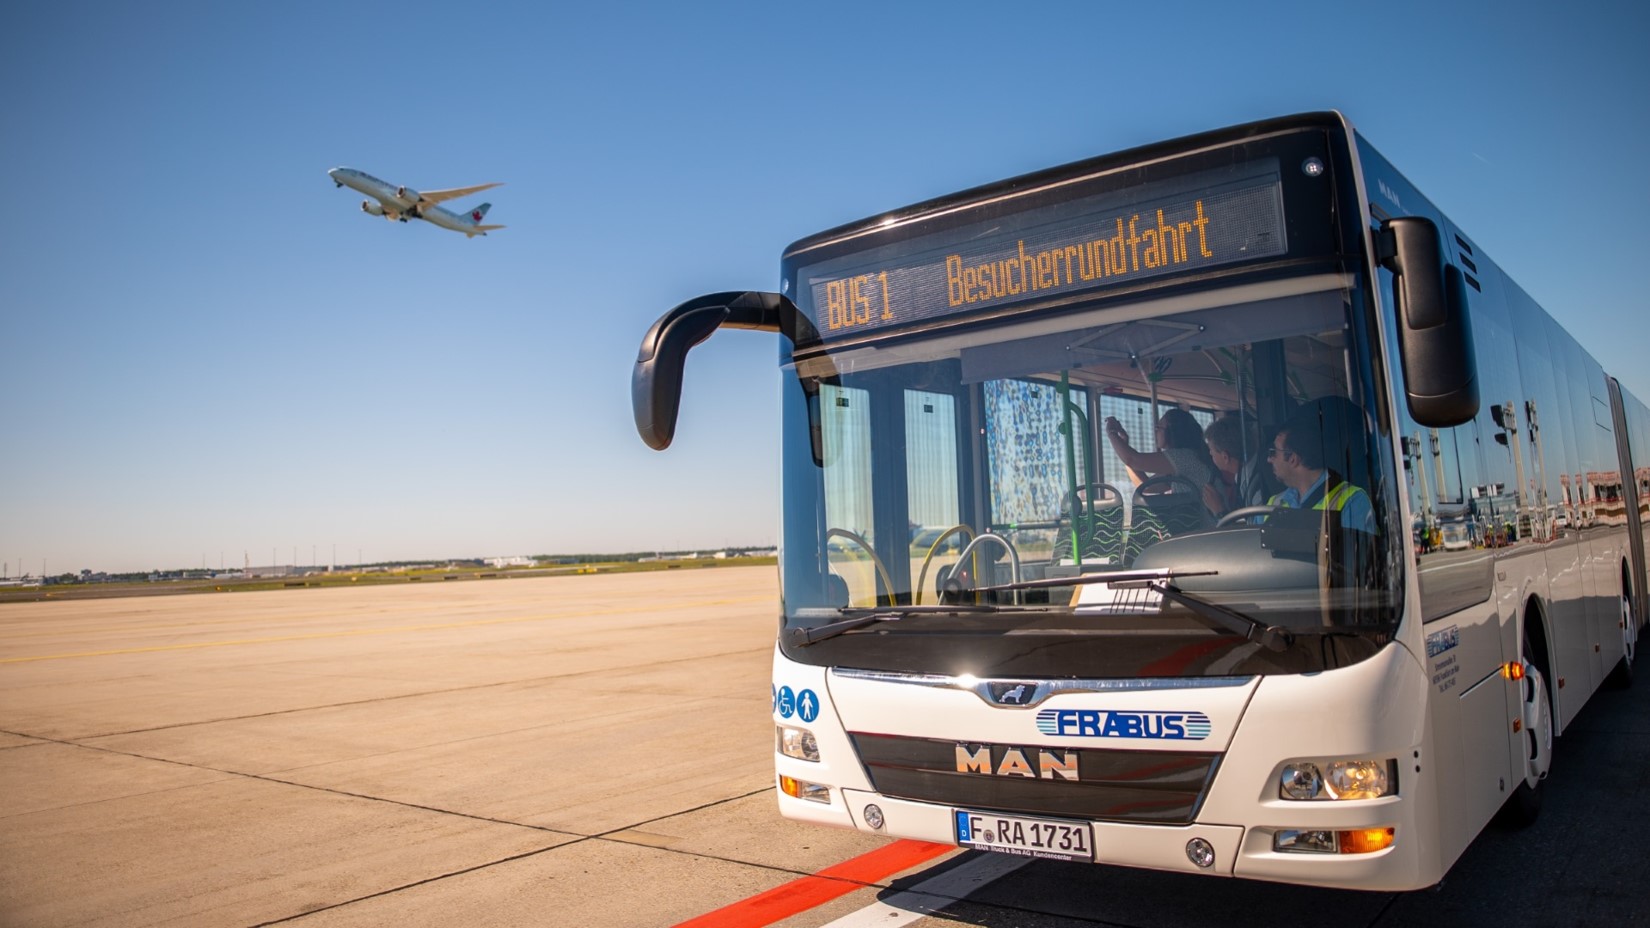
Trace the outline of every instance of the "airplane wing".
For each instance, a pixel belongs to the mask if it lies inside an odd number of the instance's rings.
[[[447,200],[463,197],[485,190],[502,185],[500,182],[476,186],[443,190],[420,192],[419,205],[438,204]]]

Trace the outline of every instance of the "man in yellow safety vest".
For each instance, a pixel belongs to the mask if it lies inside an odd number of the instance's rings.
[[[1314,421],[1295,418],[1278,433],[1266,454],[1274,474],[1286,489],[1268,499],[1268,505],[1284,508],[1340,511],[1342,526],[1373,534],[1375,530],[1373,508],[1368,496],[1363,490],[1346,482],[1325,467],[1325,454],[1322,431]]]

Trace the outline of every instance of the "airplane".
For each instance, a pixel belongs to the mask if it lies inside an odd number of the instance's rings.
[[[410,218],[422,219],[443,228],[464,233],[468,237],[485,236],[488,231],[502,229],[505,225],[485,225],[480,223],[492,205],[486,202],[466,213],[454,213],[438,205],[445,201],[462,197],[501,185],[497,183],[445,190],[420,192],[404,186],[395,186],[354,168],[338,167],[327,172],[338,187],[348,186],[377,200],[363,200],[360,209],[367,214],[405,222]]]

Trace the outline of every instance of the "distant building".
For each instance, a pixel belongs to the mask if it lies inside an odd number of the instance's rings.
[[[524,556],[512,556],[510,557],[495,557],[486,559],[488,564],[495,568],[518,567],[529,567],[536,566],[536,561],[532,558]]]
[[[248,567],[244,569],[243,576],[249,578],[282,578],[293,576],[296,572],[296,568],[291,565],[279,565],[275,566]]]

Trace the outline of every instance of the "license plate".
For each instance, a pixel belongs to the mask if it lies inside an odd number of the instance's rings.
[[[955,810],[956,835],[959,846],[1020,856],[1081,861],[1094,861],[1093,829],[1089,823],[1021,817],[992,813]]]

